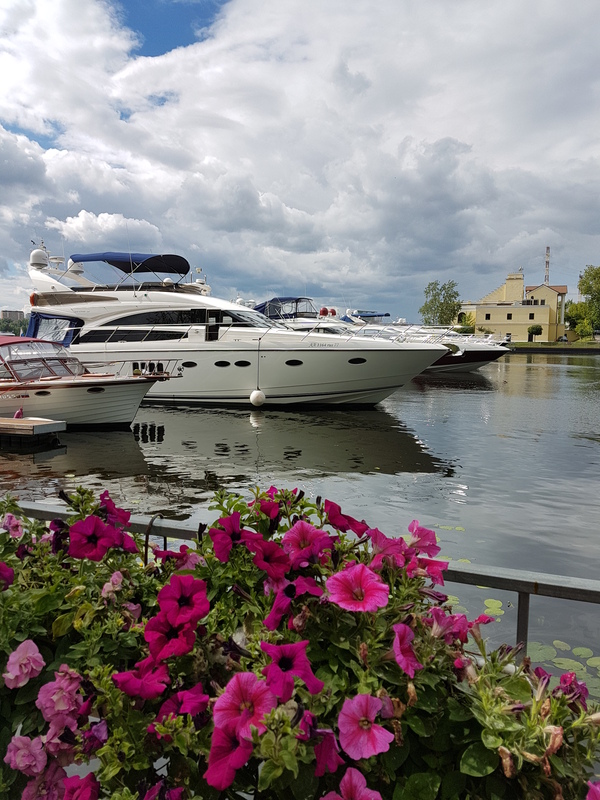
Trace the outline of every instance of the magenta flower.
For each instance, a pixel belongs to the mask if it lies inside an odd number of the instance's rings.
[[[292,568],[296,569],[318,561],[323,552],[328,549],[332,550],[333,540],[325,531],[318,529],[306,521],[298,520],[284,535],[282,541],[284,551],[288,554]]]
[[[586,782],[589,788],[586,796],[586,800],[600,800],[600,782],[591,783],[593,782]]]
[[[269,655],[274,662],[262,669],[262,674],[265,675],[267,684],[273,693],[278,696],[282,703],[286,703],[292,697],[294,686],[294,676],[299,677],[305,684],[311,694],[317,694],[324,688],[324,683],[315,677],[305,651],[310,641],[306,640],[300,642],[281,645],[269,644],[263,641],[260,642],[261,649]]]
[[[63,800],[64,794],[64,780],[66,773],[64,769],[53,760],[46,770],[31,781],[27,783],[21,796],[21,800],[55,800]]]
[[[389,538],[376,528],[367,530],[366,533],[371,540],[373,556],[369,566],[373,569],[381,569],[385,560],[389,561],[396,567],[403,567],[406,562],[406,556],[408,549],[405,541],[401,538]]]
[[[171,657],[184,655],[193,649],[196,637],[194,628],[195,624],[185,623],[174,625],[169,622],[166,612],[161,611],[158,615],[149,620],[145,626],[144,637],[149,646],[150,656],[156,661],[163,661]]]
[[[44,744],[41,735],[32,740],[26,736],[18,736],[14,735],[8,745],[4,758],[4,762],[8,764],[14,770],[18,770],[29,776],[38,776],[44,769],[47,762],[47,756],[44,748]]]
[[[340,783],[341,795],[335,792],[330,792],[323,796],[323,800],[382,800],[381,795],[379,792],[367,788],[367,781],[363,774],[355,768],[348,768]]]
[[[169,623],[176,626],[189,623],[196,623],[208,613],[210,607],[206,592],[206,584],[203,580],[197,579],[188,574],[184,575],[173,574],[169,583],[160,590],[157,596],[157,601],[160,608],[165,614]]]
[[[437,543],[437,538],[434,531],[420,526],[418,520],[414,520],[409,524],[408,529],[411,535],[407,542],[408,546],[433,558],[440,552],[440,548]]]
[[[73,763],[75,759],[75,753],[73,745],[78,727],[78,722],[75,716],[69,715],[58,715],[53,717],[50,721],[48,730],[45,736],[45,748],[48,755],[56,759],[61,766],[65,767]]]
[[[10,567],[4,562],[0,562],[0,591],[4,591],[11,586],[14,580],[14,570]]]
[[[110,497],[109,493],[106,489],[100,496],[101,510],[105,512],[106,518],[109,525],[115,526],[119,525],[125,527],[129,527],[131,514],[127,511],[117,507],[114,502]]]
[[[8,659],[6,667],[6,672],[2,675],[8,688],[13,689],[22,687],[32,678],[37,677],[41,672],[45,664],[37,646],[32,640],[28,639],[20,644],[11,654]]]
[[[199,564],[205,564],[205,559],[187,545],[181,545],[179,551],[154,549],[153,554],[156,559],[167,561],[171,559],[177,562],[176,568],[178,571],[185,570],[193,570]]]
[[[100,561],[111,547],[115,546],[119,540],[119,532],[114,528],[105,524],[99,517],[92,515],[83,520],[79,520],[70,527],[70,542],[68,552],[69,556],[80,559],[86,558],[93,561]]]
[[[112,679],[117,688],[129,696],[145,699],[155,699],[162,694],[170,680],[167,666],[163,663],[157,665],[152,658],[147,658],[135,664],[136,669],[113,674]]]
[[[333,575],[327,579],[326,584],[332,602],[346,610],[372,612],[387,605],[389,597],[389,586],[382,582],[377,574],[364,564],[359,563]]]
[[[281,581],[291,566],[289,557],[284,551],[276,542],[264,540],[260,542],[256,541],[248,544],[248,549],[256,553],[252,562],[260,569],[264,570],[272,581]]]
[[[251,737],[250,725],[254,726],[262,733],[266,728],[262,722],[263,716],[277,706],[277,700],[265,681],[260,681],[254,673],[245,672],[235,674],[228,684],[225,691],[216,701],[213,712],[214,724],[216,728],[223,728],[230,723],[235,723],[237,734],[241,737]]]
[[[411,643],[414,638],[414,633],[410,627],[402,623],[399,623],[393,626],[395,637],[393,645],[393,649],[396,661],[402,670],[412,679],[416,670],[423,669],[423,665],[419,663],[416,657]]]
[[[11,538],[18,539],[23,535],[23,527],[21,521],[12,514],[7,512],[0,526],[1,529],[7,530]]]
[[[443,638],[447,644],[451,644],[458,639],[464,643],[468,640],[468,622],[466,616],[462,614],[453,615],[445,613],[444,609],[436,606],[429,611],[429,617],[423,617],[423,622],[428,625],[431,625],[431,634],[436,638]]]
[[[241,514],[238,512],[234,512],[228,517],[220,518],[218,522],[222,528],[210,528],[209,535],[213,543],[214,551],[215,555],[221,562],[226,563],[229,559],[230,552],[233,545],[239,543],[247,543],[263,539],[261,535],[251,531],[241,529]]]
[[[424,557],[419,557],[412,560],[407,567],[407,575],[410,577],[418,576],[429,577],[434,585],[444,585],[443,573],[448,567],[448,562],[441,561]]]
[[[155,721],[148,726],[148,732],[153,733],[160,739],[162,734],[157,733],[155,725],[162,722],[169,717],[175,717],[179,715],[188,714],[193,717],[203,712],[207,709],[209,701],[209,696],[203,692],[202,684],[199,683],[191,689],[178,692],[163,703],[158,712]]]
[[[209,785],[222,792],[233,783],[237,770],[246,764],[252,755],[253,749],[252,742],[240,736],[236,730],[236,724],[234,720],[221,727],[216,727],[213,732],[208,760],[208,768],[203,776]]]
[[[64,783],[65,791],[63,800],[97,800],[99,796],[101,785],[92,773],[88,773],[83,779],[76,775],[72,777],[64,779]]]
[[[352,699],[346,699],[338,718],[339,738],[342,749],[354,760],[365,758],[387,751],[394,738],[393,734],[374,722],[376,716],[383,706],[381,700],[368,694],[358,694]]]
[[[585,683],[578,681],[574,672],[561,674],[559,685],[553,691],[553,697],[562,694],[566,697],[570,704],[580,705],[585,710],[587,710],[587,699],[589,692]]]
[[[285,586],[276,593],[271,611],[262,623],[270,630],[275,630],[279,625],[283,616],[290,613],[292,605],[294,599],[308,593],[314,596],[320,597],[323,593],[323,589],[319,586],[313,578],[306,578],[300,577],[292,582],[286,582]]]
[[[315,776],[320,777],[324,775],[326,771],[331,773],[335,773],[338,767],[344,763],[343,759],[339,754],[339,746],[337,740],[333,731],[321,729],[315,731],[318,740],[314,748],[314,752],[316,761]]]
[[[356,534],[360,536],[367,531],[369,527],[365,521],[360,522],[348,515],[342,514],[340,506],[328,500],[324,500],[324,509],[329,523],[339,531],[346,532],[350,529]]]

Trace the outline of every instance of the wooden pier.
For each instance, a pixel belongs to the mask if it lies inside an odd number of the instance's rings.
[[[16,450],[20,451],[47,446],[56,442],[58,433],[66,430],[66,422],[34,417],[12,418],[0,418],[0,450]]]

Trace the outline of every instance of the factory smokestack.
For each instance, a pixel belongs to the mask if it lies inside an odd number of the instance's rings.
[[[545,269],[545,273],[544,284],[549,285],[549,279],[550,257],[550,248],[548,245],[546,248]]]

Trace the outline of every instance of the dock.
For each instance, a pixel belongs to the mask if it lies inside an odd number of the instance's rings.
[[[0,418],[0,450],[19,450],[28,449],[32,447],[37,448],[49,445],[56,442],[57,434],[66,430],[66,421],[54,420],[34,417],[12,418]]]

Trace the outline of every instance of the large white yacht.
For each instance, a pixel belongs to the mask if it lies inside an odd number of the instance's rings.
[[[114,361],[130,363],[132,371],[159,370],[167,362],[177,359],[181,378],[153,386],[146,400],[161,403],[233,405],[357,404],[372,405],[384,399],[439,358],[447,350],[440,344],[372,339],[351,334],[344,336],[295,331],[253,310],[225,300],[215,299],[203,280],[190,281],[190,265],[183,256],[112,252],[72,255],[66,265],[41,247],[31,252],[29,273],[35,289],[31,297],[32,310],[28,334],[67,345],[89,368],[102,368]]]

